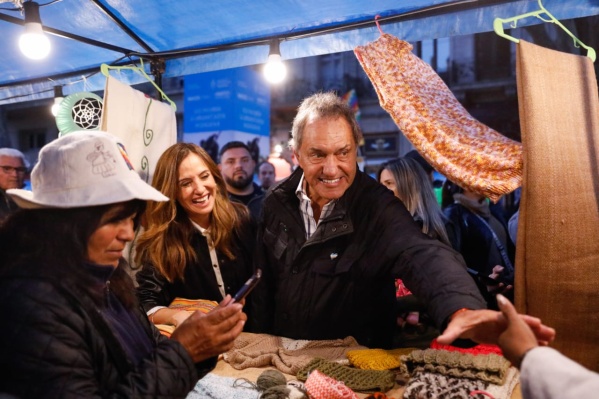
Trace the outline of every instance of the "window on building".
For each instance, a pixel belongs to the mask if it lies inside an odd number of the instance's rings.
[[[34,129],[26,129],[19,131],[20,144],[19,148],[24,152],[29,150],[36,149],[40,149],[47,143],[46,136],[46,129],[40,128]]]

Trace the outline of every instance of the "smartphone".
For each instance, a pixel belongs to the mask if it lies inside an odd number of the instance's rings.
[[[483,274],[482,274],[475,270],[470,268],[467,268],[468,273],[482,281],[485,285],[491,286],[495,286],[500,284],[501,281],[497,280]]]
[[[257,269],[256,271],[246,282],[233,297],[234,302],[238,302],[242,300],[253,290],[260,280],[262,272],[261,269]]]

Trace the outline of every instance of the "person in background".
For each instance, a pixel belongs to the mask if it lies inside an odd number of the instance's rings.
[[[437,202],[430,179],[418,162],[412,157],[402,157],[383,163],[377,175],[377,180],[392,191],[396,197],[401,200],[414,219],[421,227],[423,233],[444,243],[450,245],[445,228],[445,218]],[[405,286],[401,280],[396,280],[397,288],[396,292],[398,305],[398,324],[401,326],[422,324],[423,320],[418,314],[424,310],[424,306]]]
[[[261,184],[261,188],[265,191],[269,189],[275,182],[275,167],[271,162],[265,161],[258,165],[258,178]]]
[[[403,157],[384,163],[379,170],[377,180],[382,184],[388,188],[401,200],[415,220],[421,225],[423,233],[444,243],[450,245],[449,239],[445,229],[445,217],[437,203],[429,177],[416,160],[409,157]]]
[[[433,174],[435,170],[422,156],[418,151],[414,149],[408,152],[403,157],[415,160],[423,170],[432,184],[434,179]]]
[[[514,276],[514,262],[515,248],[508,235],[507,224],[501,213],[495,208],[490,206],[489,201],[483,196],[461,188],[451,182],[454,186],[451,190],[453,194],[454,203],[447,206],[444,211],[447,220],[446,227],[448,235],[454,249],[462,254],[469,269],[474,276],[498,275],[502,287],[513,286]],[[479,288],[490,308],[497,309],[493,292],[489,290],[485,278],[476,278]],[[504,291],[504,293],[511,296],[514,292]]]
[[[497,299],[498,306],[506,321],[506,328],[499,334],[498,343],[505,357],[516,367],[520,369],[520,385],[523,399],[574,399],[595,397],[599,391],[599,374],[589,370],[565,356],[556,350],[549,347],[539,345],[534,333],[530,328],[518,315],[513,305],[504,297],[498,294]]]
[[[396,323],[394,279],[401,278],[409,289],[427,305],[427,311],[443,334],[438,339],[439,344],[448,344],[459,338],[494,341],[499,312],[485,309],[485,303],[472,279],[468,275],[460,255],[446,245],[425,235],[400,200],[390,191],[357,168],[357,152],[362,134],[353,112],[334,92],[315,94],[303,100],[292,125],[293,147],[299,166],[291,175],[267,193],[258,234],[258,262],[263,268],[263,277],[253,294],[254,302],[260,310],[259,331],[296,339],[334,339],[352,336],[361,344],[370,347],[386,348],[391,345]],[[551,341],[555,333],[536,319],[522,316],[533,326],[539,340]]]
[[[253,249],[255,245],[254,228],[246,206],[228,199],[224,181],[216,164],[203,148],[191,143],[177,143],[167,149],[159,158],[153,177],[153,186],[171,199],[167,202],[149,203],[145,215],[145,230],[138,239],[136,245],[136,262],[143,266],[136,275],[138,298],[151,321],[156,324],[167,324],[177,327],[193,313],[186,310],[167,308],[175,298],[210,300],[220,302],[228,295],[233,296],[252,274]]]
[[[509,236],[513,244],[515,245],[517,241],[517,235],[519,216],[519,208],[510,218],[508,222],[508,230]]]
[[[158,332],[139,309],[130,277],[122,268],[124,246],[132,239],[146,202],[160,202],[169,200],[143,181],[132,168],[121,144],[112,136],[103,132],[82,131],[71,133],[48,144],[40,151],[38,163],[32,173],[32,191],[11,188],[7,192],[21,209],[11,215],[0,228],[0,313],[3,319],[0,334],[0,367],[3,371],[0,377],[0,393],[21,398],[52,397],[68,398],[83,397],[159,397],[184,398],[202,376],[213,367],[219,354],[230,349],[243,328],[246,318],[241,304],[231,304],[229,296],[209,314],[195,313],[168,339]]]
[[[8,148],[0,148],[0,222],[6,218],[10,214],[18,209],[16,203],[6,194],[6,190],[16,188],[21,189],[24,185],[24,180],[29,164],[22,153],[16,149]]]
[[[264,197],[264,191],[253,181],[256,162],[252,157],[248,146],[242,142],[238,141],[232,141],[225,144],[221,149],[219,154],[220,160],[218,167],[223,176],[230,199],[241,203],[247,206],[254,220],[258,220],[262,206],[262,202]]]

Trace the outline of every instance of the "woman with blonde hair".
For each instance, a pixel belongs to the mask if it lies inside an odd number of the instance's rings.
[[[166,150],[159,159],[153,178],[152,186],[171,199],[167,202],[148,204],[145,214],[145,230],[138,240],[136,247],[136,261],[143,266],[136,276],[138,284],[138,296],[151,321],[156,324],[169,324],[176,327],[191,315],[190,311],[167,308],[175,298],[212,300],[219,302],[229,293],[232,297],[252,274],[252,254],[254,246],[253,225],[246,207],[228,199],[225,183],[215,163],[205,150],[195,144],[177,143]]]
[[[39,160],[32,172],[32,191],[15,188],[6,192],[21,207],[0,226],[0,312],[3,322],[0,332],[0,367],[3,371],[0,380],[0,397],[23,398],[73,398],[77,397],[116,398],[184,398],[197,382],[216,365],[217,357],[232,348],[247,319],[240,304],[232,304],[229,296],[209,314],[195,312],[168,339],[149,323],[134,294],[133,282],[124,269],[123,251],[132,238],[147,201],[150,206],[169,200],[141,179],[131,167],[122,144],[112,134],[96,131],[80,131],[66,135],[47,144],[39,153]],[[108,161],[100,171],[93,164],[99,147]]]

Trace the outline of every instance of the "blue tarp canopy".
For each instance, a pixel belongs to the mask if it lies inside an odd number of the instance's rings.
[[[0,104],[52,97],[54,86],[63,85],[65,95],[80,91],[103,90],[105,78],[98,71],[102,63],[122,65],[144,59],[147,67],[150,60],[164,61],[163,77],[171,77],[242,66],[265,63],[269,52],[269,40],[281,39],[280,49],[283,60],[350,50],[374,40],[380,35],[373,20],[378,14],[381,27],[385,32],[411,42],[437,38],[491,31],[495,17],[507,18],[539,9],[537,0],[498,1],[488,0],[467,0],[453,1],[431,0],[234,0],[205,1],[193,0],[38,0],[42,24],[52,43],[51,53],[45,60],[35,61],[25,58],[18,49],[18,39],[23,30],[23,15],[15,9],[22,0],[0,0],[0,36],[3,42],[0,57]],[[599,14],[599,0],[546,0],[542,3],[556,18],[563,20]],[[132,84],[142,82],[143,78],[137,74],[123,74],[118,79]],[[542,23],[537,17],[519,21],[518,27]]]

